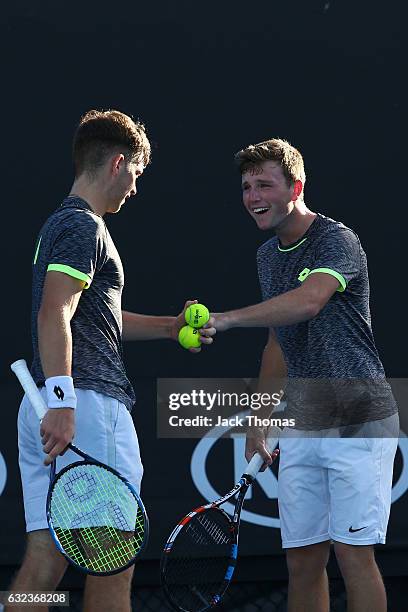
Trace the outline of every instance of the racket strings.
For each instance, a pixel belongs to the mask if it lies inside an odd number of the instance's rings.
[[[125,566],[137,555],[143,545],[145,532],[145,520],[143,511],[134,495],[124,482],[106,468],[92,464],[80,464],[66,471],[55,483],[49,507],[50,522],[65,554],[80,566],[95,572],[110,572]]]
[[[217,544],[226,544],[230,542],[230,529],[227,534],[223,528],[224,524],[222,527],[212,519],[211,519],[205,514],[203,515],[198,515],[196,523],[190,525],[186,528],[190,527],[193,531],[191,536],[193,540],[195,531],[200,539],[206,541],[213,540]],[[198,524],[202,529],[196,529]],[[199,543],[199,540],[195,540]]]
[[[182,609],[194,612],[199,612],[206,609],[215,603],[218,596],[223,590],[227,571],[231,564],[232,546],[235,541],[231,522],[227,515],[217,509],[210,509],[196,515],[181,529],[164,559],[163,575],[167,592],[172,602]]]

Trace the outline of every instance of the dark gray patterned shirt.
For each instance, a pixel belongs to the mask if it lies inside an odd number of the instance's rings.
[[[32,333],[34,357],[31,371],[37,385],[44,385],[44,374],[41,366],[38,348],[37,317],[41,302],[45,277],[48,270],[57,270],[83,280],[86,284],[71,322],[73,345],[72,374],[75,387],[94,390],[117,399],[131,409],[135,400],[135,394],[126,374],[123,360],[121,298],[124,281],[122,263],[102,217],[92,211],[85,201],[77,197],[67,197],[62,204],[46,221],[39,234],[33,266],[32,309]]]
[[[369,306],[369,283],[366,257],[357,235],[343,224],[318,214],[305,235],[294,244],[283,247],[276,236],[264,243],[258,251],[258,271],[264,301],[299,287],[309,274],[323,272],[333,275],[339,282],[338,290],[316,317],[311,320],[288,326],[282,326],[274,328],[288,368],[289,383],[286,396],[291,415],[296,418],[297,426],[303,429],[319,429],[386,418],[398,411],[373,339]]]

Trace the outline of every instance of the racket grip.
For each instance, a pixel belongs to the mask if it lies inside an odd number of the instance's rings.
[[[255,479],[258,473],[264,462],[264,461],[260,454],[256,453],[252,458],[250,462],[249,462],[245,471],[245,475],[249,476],[251,479]],[[266,445],[268,449],[273,450],[278,442],[278,437],[272,436],[267,438]]]
[[[42,397],[40,392],[33,379],[24,359],[20,359],[12,363],[10,367],[17,377],[27,396],[31,404],[35,410],[39,419],[42,420],[48,409]]]
[[[252,457],[252,458],[245,470],[245,475],[249,476],[252,479],[254,479],[258,473],[264,462],[263,458],[257,453]]]

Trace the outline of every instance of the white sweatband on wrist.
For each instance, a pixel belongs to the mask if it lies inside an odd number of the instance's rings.
[[[47,404],[48,408],[56,409],[61,408],[69,408],[76,409],[77,401],[73,383],[73,378],[70,376],[54,376],[45,380],[45,384],[47,391]]]

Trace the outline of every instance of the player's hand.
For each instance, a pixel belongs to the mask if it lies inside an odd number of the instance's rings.
[[[214,330],[221,332],[226,331],[232,327],[232,323],[230,317],[228,313],[211,313],[211,319],[213,323]]]
[[[171,338],[177,342],[180,329],[186,325],[185,316],[185,312],[190,305],[198,303],[198,300],[187,300],[182,310],[179,315],[175,317],[170,333]]]
[[[198,329],[201,337],[200,339],[202,344],[208,344],[206,345],[212,344],[214,340],[213,336],[215,336],[217,330],[214,326],[214,320],[212,315],[206,324],[202,327]],[[200,351],[201,349],[199,348],[195,351]]]
[[[252,427],[247,430],[246,441],[245,456],[247,461],[249,462],[255,453],[259,453],[263,459],[264,463],[260,470],[262,472],[270,465],[271,465],[278,453],[275,451],[270,453],[266,445],[266,431],[262,428]]]
[[[198,303],[198,300],[187,300],[181,313],[175,318],[171,332],[171,338],[178,342],[178,337],[180,329],[186,325],[185,314],[186,310],[190,305]],[[211,344],[213,341],[213,337],[216,333],[216,331],[212,317],[211,316],[206,325],[199,329],[201,344]],[[201,351],[201,347],[187,349],[193,353],[198,353]]]
[[[49,409],[46,413],[41,423],[40,431],[43,449],[47,456],[44,461],[44,465],[50,465],[58,455],[63,455],[68,445],[73,439],[75,431],[75,411],[70,408],[62,408],[60,409]]]

